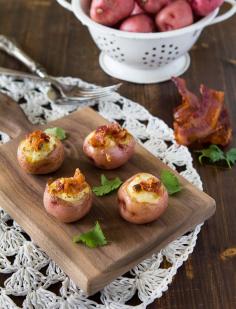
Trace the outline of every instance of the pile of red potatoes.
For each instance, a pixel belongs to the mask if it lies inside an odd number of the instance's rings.
[[[169,31],[182,28],[191,25],[202,17],[207,15],[221,5],[225,0],[91,0],[90,15],[91,19],[100,24],[124,31],[133,32],[140,32],[144,33],[153,32],[160,32]]]

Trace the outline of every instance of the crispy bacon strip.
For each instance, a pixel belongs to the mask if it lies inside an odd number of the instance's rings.
[[[186,84],[184,80],[179,78],[172,78],[177,87],[182,97],[182,104],[177,107],[174,112],[174,129],[176,141],[180,144],[187,145],[195,144],[212,143],[224,146],[228,144],[231,140],[232,132],[227,111],[224,105],[224,92],[209,89],[203,85],[200,86],[201,100],[200,100],[186,88]]]
[[[83,174],[81,173],[79,169],[76,169],[75,173],[73,177],[64,178],[60,178],[54,181],[53,183],[49,184],[49,186],[51,193],[55,194],[58,193],[65,193],[69,195],[73,195],[76,194],[84,189],[87,185],[86,181],[85,183],[85,178]]]
[[[145,191],[148,192],[158,193],[161,187],[161,182],[156,179],[152,177],[150,177],[150,178],[144,181],[144,180],[140,182],[140,183],[133,186],[134,190],[137,192]]]
[[[128,131],[120,126],[118,123],[111,123],[113,124],[105,125],[101,126],[96,129],[95,133],[92,137],[90,143],[91,141],[92,146],[97,147],[104,147],[106,142],[106,137],[114,138],[113,139],[117,142],[115,143],[119,144],[119,142],[123,140],[127,137],[128,133]]]
[[[28,139],[30,144],[33,149],[33,150],[38,151],[41,149],[44,143],[48,143],[50,139],[50,137],[44,132],[40,130],[36,130],[27,136]]]

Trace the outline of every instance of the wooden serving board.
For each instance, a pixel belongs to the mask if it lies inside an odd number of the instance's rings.
[[[126,222],[119,216],[117,204],[116,192],[100,198],[94,196],[92,210],[84,219],[72,224],[62,224],[45,212],[42,199],[46,181],[53,175],[41,176],[27,175],[18,165],[16,158],[16,152],[19,141],[23,138],[25,132],[33,129],[17,104],[5,96],[0,95],[0,130],[10,134],[15,139],[0,147],[0,204],[10,215],[31,237],[71,278],[77,284],[88,294],[93,294],[143,260],[159,250],[178,237],[210,217],[215,212],[215,201],[206,194],[200,191],[178,174],[183,190],[174,196],[169,198],[169,207],[162,217],[154,223],[143,225],[136,225]],[[66,159],[62,166],[52,177],[57,177],[73,175],[75,168],[79,167],[86,176],[87,181],[91,186],[99,185],[101,172],[110,179],[118,175],[123,181],[138,172],[150,172],[158,177],[163,169],[169,168],[140,145],[136,147],[135,155],[125,166],[113,171],[103,171],[94,167],[85,156],[82,151],[82,144],[86,135],[100,125],[108,122],[89,107],[75,112],[66,117],[51,123],[44,127],[55,126],[63,127],[70,137],[64,142],[66,153]],[[93,227],[98,219],[109,241],[109,245],[94,249],[90,249],[81,244],[72,243],[72,237]]]

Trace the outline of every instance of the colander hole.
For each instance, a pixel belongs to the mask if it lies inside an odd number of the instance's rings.
[[[110,44],[113,45],[115,43],[111,41],[110,40]]]
[[[180,53],[178,51],[174,54],[178,55]]]
[[[146,57],[144,57],[141,59],[146,60]]]
[[[119,46],[118,48],[117,46],[117,50],[120,50]]]
[[[149,55],[149,52],[145,52],[145,55]]]
[[[160,59],[162,60],[163,58],[161,55]]]
[[[175,50],[178,50],[178,47],[176,45]]]
[[[173,46],[173,44],[170,44],[169,47],[172,48]]]
[[[146,62],[142,63],[146,65],[148,63]]]
[[[153,47],[155,48],[151,49],[155,51],[156,49],[156,47]]]
[[[155,61],[156,60],[151,60],[151,63],[154,63]]]
[[[120,54],[123,58],[124,54],[123,53]]]
[[[172,53],[170,50],[168,54],[171,55]]]
[[[156,57],[156,54],[153,54],[152,57]]]
[[[165,51],[166,50],[161,50],[161,53],[164,53]]]
[[[160,47],[165,48],[165,45],[164,44]]]

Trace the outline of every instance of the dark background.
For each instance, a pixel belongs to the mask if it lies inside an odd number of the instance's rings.
[[[167,292],[147,308],[151,309],[178,309],[183,308],[190,309],[230,309],[236,308],[235,262],[236,250],[236,166],[230,170],[212,166],[199,166],[194,153],[194,164],[202,178],[205,191],[217,200],[217,210],[215,216],[205,223],[199,236],[194,252],[178,272]],[[99,52],[89,35],[87,29],[80,24],[72,14],[58,5],[55,0],[0,0],[0,33],[14,37],[31,56],[47,68],[51,75],[79,77],[87,81],[102,85],[112,84],[118,81],[102,72],[98,64],[98,56]],[[236,16],[227,21],[207,28],[190,53],[192,61],[190,69],[184,76],[193,90],[198,91],[199,83],[204,83],[208,86],[216,89],[225,91],[225,97],[235,134],[236,106]],[[137,85],[125,82],[120,91],[121,94],[143,105],[154,115],[159,117],[172,126],[172,109],[181,101],[172,82],[152,85]],[[22,70],[26,70],[21,64],[0,53],[0,66]],[[235,137],[231,145],[236,146]],[[1,282],[5,277],[0,274]]]

